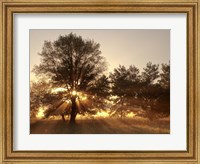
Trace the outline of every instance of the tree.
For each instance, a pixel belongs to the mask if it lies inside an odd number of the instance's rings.
[[[150,62],[149,62],[147,63],[145,68],[143,68],[144,70],[144,72],[142,72],[142,77],[141,75],[142,81],[142,82],[148,85],[153,84],[155,81],[159,76],[159,69],[158,71],[159,65],[153,64]]]
[[[162,73],[161,71],[159,83],[162,88],[163,92],[163,95],[160,100],[160,106],[162,106],[163,112],[165,115],[169,115],[170,113],[170,63],[168,64],[162,64],[162,69],[161,67]]]
[[[101,77],[103,73],[106,69],[106,63],[104,57],[101,56],[100,45],[92,40],[87,39],[87,41],[80,36],[76,36],[78,35],[71,33],[67,35],[61,36],[54,42],[49,41],[45,41],[42,51],[39,55],[41,56],[41,63],[35,67],[33,71],[37,74],[44,75],[48,76],[52,81],[55,87],[56,86],[62,87],[66,88],[68,93],[70,93],[71,108],[70,119],[70,123],[73,124],[75,123],[75,119],[78,112],[78,107],[76,102],[78,98],[78,92],[82,92],[90,94],[93,90],[96,81]]]
[[[58,95],[55,95],[51,93],[51,85],[42,79],[36,83],[37,82],[33,82],[31,83],[30,92],[30,113],[31,117],[36,117],[39,108],[42,107],[46,106],[50,104],[54,101],[59,98]]]
[[[113,73],[110,74],[110,77],[112,85],[112,94],[115,95],[120,96],[124,96],[132,94],[136,94],[131,92],[130,92],[132,88],[136,89],[139,82],[139,69],[132,65],[127,69],[123,66],[119,65],[119,67],[114,69]]]
[[[132,65],[127,69],[123,66],[119,65],[119,67],[114,69],[114,72],[110,74],[110,77],[112,85],[112,95],[117,96],[113,101],[114,101],[114,105],[112,107],[114,111],[114,112],[111,113],[114,115],[118,115],[118,113],[121,117],[122,118],[128,112],[130,112],[130,107],[133,106],[133,101],[134,103],[136,96],[137,98],[138,91],[140,83],[139,69]]]
[[[144,68],[145,72],[142,73],[142,77],[143,81],[142,82],[143,86],[141,87],[139,95],[143,100],[142,107],[145,110],[142,114],[143,117],[147,117],[151,119],[154,119],[158,117],[165,116],[169,115],[170,109],[170,65],[166,64],[162,64],[161,72],[159,75],[158,69],[158,65],[153,64],[151,63],[147,63],[147,65],[145,69]]]
[[[169,90],[170,86],[170,65],[168,64],[162,64],[162,69],[161,67],[162,73],[160,73],[160,78],[159,82],[162,88],[167,89],[165,90]]]
[[[111,90],[109,83],[110,85],[110,82],[107,76],[106,75],[102,75],[102,76],[98,78],[98,79],[94,81],[93,85],[90,87],[89,91],[96,94],[98,96],[105,97],[109,95],[110,93],[110,88]]]
[[[140,76],[139,69],[134,66],[130,66],[128,69],[121,65],[117,68],[113,70],[115,71],[109,75],[112,83],[112,95],[118,96],[112,101],[114,102],[112,108],[113,109],[111,113],[116,116],[121,116],[121,118],[126,115],[126,113],[134,112],[141,116],[146,117],[150,119],[154,119],[160,117],[164,114],[166,116],[169,112],[169,92],[165,89],[169,84],[169,66],[162,64],[162,72],[163,73],[159,74],[159,65],[153,64],[149,61]],[[143,110],[139,110],[139,108],[142,109]]]

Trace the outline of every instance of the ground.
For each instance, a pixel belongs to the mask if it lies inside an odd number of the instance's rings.
[[[143,118],[133,117],[135,118],[122,118],[124,119],[116,118],[98,118],[78,119],[76,122],[76,126],[70,126],[67,119],[64,123],[62,120],[37,120],[31,121],[30,129],[30,133],[33,134],[169,134],[170,132],[170,123],[169,118],[162,119],[151,121],[147,119]]]

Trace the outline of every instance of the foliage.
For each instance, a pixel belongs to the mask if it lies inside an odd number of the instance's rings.
[[[161,79],[159,81],[160,86],[165,89],[168,90],[170,89],[170,65],[168,64],[162,64],[162,69],[161,67],[162,70],[162,74],[161,72],[160,77]]]
[[[102,74],[106,69],[106,63],[104,57],[101,56],[100,45],[92,40],[86,40],[75,34],[71,33],[68,35],[60,36],[55,42],[45,41],[42,52],[38,54],[41,56],[41,63],[35,66],[33,70],[37,75],[42,75],[48,76],[51,80],[53,86],[62,87],[67,89],[67,93],[72,95],[66,97],[70,97],[71,105],[65,105],[67,111],[70,111],[71,117],[70,121],[75,124],[75,118],[77,113],[81,113],[80,111],[89,111],[84,104],[79,101],[79,107],[77,103],[78,95],[73,93],[81,93],[94,94],[99,96],[104,95],[108,92],[107,78]],[[48,116],[54,112],[60,106],[53,106],[46,112]]]
[[[126,67],[124,66],[119,65],[119,67],[114,69],[114,72],[110,74],[110,77],[112,85],[112,93],[113,95],[122,96],[134,96],[136,93],[137,87],[140,81],[139,76],[139,69],[134,66],[131,65],[128,69],[124,68]]]
[[[146,65],[145,69],[144,67],[144,72],[142,72],[142,76],[140,77],[143,79],[141,79],[143,83],[146,83],[148,85],[153,84],[155,81],[159,76],[159,69],[158,71],[159,65],[153,64],[150,62],[149,61]]]
[[[105,97],[109,95],[110,93],[110,82],[108,78],[109,77],[107,77],[104,75],[102,75],[102,76],[98,78],[98,79],[93,82],[95,83],[93,83],[88,91],[96,95],[97,96],[101,97]]]
[[[169,88],[170,84],[169,75],[169,65],[162,64],[162,71],[160,75],[158,70],[160,65],[153,64],[149,61],[140,76],[139,71],[135,66],[131,66],[127,69],[123,66],[120,65],[118,68],[114,69],[114,72],[110,76],[112,84],[112,94],[118,96],[113,102],[112,110],[111,115],[123,117],[127,114],[131,112],[138,113],[136,114],[143,117],[147,117],[150,119],[154,119],[160,117],[169,115],[170,109],[170,97]]]
[[[96,43],[92,40],[84,40],[81,36],[77,36],[76,34],[71,33],[68,35],[60,36],[55,42],[45,41],[42,51],[39,55],[41,56],[41,61],[40,65],[34,67],[34,72],[37,74],[44,74],[49,76],[53,82],[55,84],[59,86],[65,87],[70,90],[82,91],[89,90],[92,85],[95,81],[106,69],[106,63],[104,58],[100,55],[101,53],[100,49],[100,44]]]
[[[60,99],[61,97],[57,95],[52,94],[51,92],[51,88],[52,86],[47,82],[43,80],[40,81],[36,83],[34,82],[31,83],[30,92],[30,111],[31,117],[36,117],[36,115],[40,106],[41,107],[47,106],[53,103],[56,99]]]

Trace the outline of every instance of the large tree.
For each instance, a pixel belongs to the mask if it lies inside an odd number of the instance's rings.
[[[97,83],[98,79],[102,79],[102,74],[106,69],[106,64],[105,60],[103,56],[101,56],[100,45],[92,40],[88,39],[84,39],[80,36],[76,36],[78,35],[71,33],[63,36],[59,36],[57,40],[53,42],[49,41],[45,41],[42,50],[42,52],[38,54],[41,56],[41,63],[35,66],[33,71],[39,75],[45,75],[50,78],[54,86],[66,88],[70,98],[71,104],[70,123],[73,124],[75,123],[75,119],[78,112],[77,106],[78,92],[83,93],[92,94],[92,92],[98,90],[102,88],[94,89]]]

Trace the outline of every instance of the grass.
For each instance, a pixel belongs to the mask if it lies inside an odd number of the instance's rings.
[[[72,127],[69,124],[67,119],[66,123],[61,120],[44,120],[46,119],[40,120],[32,120],[30,126],[30,133],[33,134],[169,134],[170,132],[170,122],[169,118],[154,120],[156,121],[150,121],[147,119],[139,117],[135,117],[131,118],[122,118],[124,119],[116,118],[101,118],[79,119],[76,121],[76,125]]]

